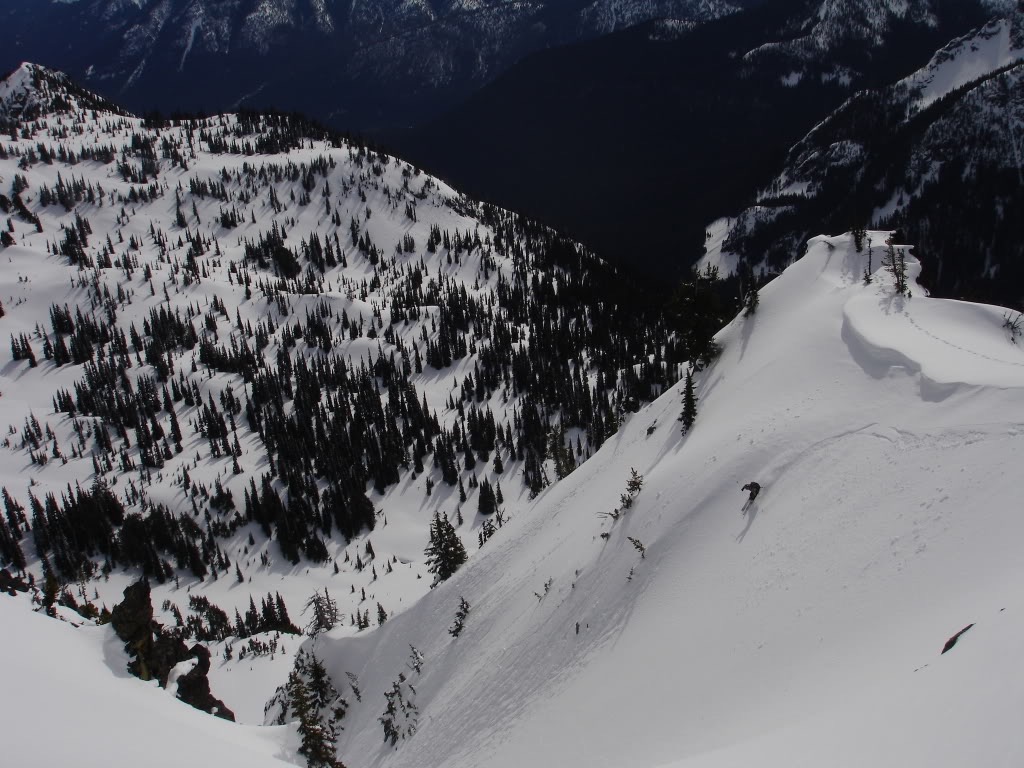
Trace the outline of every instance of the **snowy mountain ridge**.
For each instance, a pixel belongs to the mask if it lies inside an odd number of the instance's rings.
[[[978,31],[954,41],[936,53],[927,66],[901,81],[897,86],[907,89],[916,95],[912,105],[912,111],[920,110],[954,90],[1024,58],[1024,25],[1021,20],[1023,15],[1019,12],[1004,18],[994,20]]]
[[[117,114],[125,114],[123,110],[90,92],[79,87],[65,74],[27,62],[21,64],[11,75],[0,81],[0,121],[15,123],[32,120],[45,114],[66,111],[100,110]]]
[[[901,21],[934,26],[936,19],[930,2],[908,2],[904,0],[825,0],[809,7],[807,17],[797,24],[798,34],[791,40],[766,43],[745,54],[746,59],[755,60],[759,54],[767,51],[780,50],[797,58],[814,58],[852,39],[869,47],[877,47],[884,44],[895,22]]]

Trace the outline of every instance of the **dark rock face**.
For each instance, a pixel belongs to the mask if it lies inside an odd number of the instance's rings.
[[[153,612],[148,581],[142,580],[127,587],[123,592],[124,600],[115,606],[111,612],[111,624],[118,637],[125,642],[125,649],[135,657],[129,664],[129,671],[145,681],[154,678],[149,664],[153,645]]]
[[[151,625],[153,621],[153,611],[151,601],[151,591],[147,581],[139,581],[127,587],[123,592],[124,600],[120,603],[115,605],[111,613],[111,624],[119,638],[130,644],[139,642],[151,634]]]
[[[5,592],[13,596],[18,592],[28,592],[28,586],[21,578],[13,576],[7,569],[0,569],[0,592]]]
[[[189,656],[196,658],[198,662],[192,670],[177,679],[177,697],[193,707],[231,721],[235,720],[234,714],[223,702],[212,695],[207,675],[210,669],[210,651],[205,647],[196,643],[189,651]]]
[[[212,695],[207,677],[210,667],[210,654],[206,647],[196,644],[190,650],[175,631],[166,631],[158,622],[154,621],[150,587],[147,581],[142,580],[127,587],[123,592],[124,600],[112,609],[111,624],[118,637],[125,642],[125,648],[134,657],[128,666],[129,672],[144,680],[156,679],[162,687],[166,687],[171,670],[179,663],[191,658],[197,658],[198,662],[192,670],[177,680],[177,697],[194,708],[234,721],[234,715],[224,703]]]
[[[163,632],[160,626],[156,625],[154,636],[146,660],[151,676],[158,680],[162,687],[166,687],[168,678],[173,667],[179,662],[189,658],[189,651],[184,642],[174,633]]]

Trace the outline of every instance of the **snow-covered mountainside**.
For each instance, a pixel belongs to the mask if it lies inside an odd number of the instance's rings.
[[[723,355],[698,378],[699,416],[685,438],[677,428],[678,389],[638,412],[590,461],[525,507],[456,575],[384,625],[355,639],[340,628],[305,645],[321,657],[348,701],[339,756],[352,765],[518,766],[527,763],[590,766],[858,765],[895,762],[907,766],[1015,765],[1024,754],[1024,741],[1014,723],[1023,679],[1015,660],[1024,631],[1016,473],[1024,426],[1013,418],[1024,398],[1024,352],[1015,344],[998,308],[927,298],[912,280],[917,264],[909,257],[910,297],[896,295],[881,261],[883,232],[869,232],[874,251],[857,253],[852,236],[815,238],[806,256],[765,289],[755,315],[738,318],[718,336]],[[196,749],[230,736],[247,757],[268,739],[285,739],[280,757],[294,756],[297,737],[210,725],[169,710],[178,734],[197,732]],[[90,671],[115,647],[92,629],[71,649],[71,632],[61,630],[68,655]],[[53,649],[59,632],[5,607],[4,626]],[[57,758],[58,745],[28,743],[31,721],[13,733],[15,754]],[[80,699],[77,681],[66,697],[48,697],[50,716],[73,718]],[[762,492],[744,515],[739,485],[755,478]],[[90,691],[107,701],[115,687],[89,671]],[[644,480],[627,507],[621,498],[633,467]],[[450,634],[461,597],[471,607],[457,638]],[[382,719],[396,724],[395,744],[385,740]]]
[[[560,226],[603,255],[662,280],[669,269],[681,274],[701,257],[707,222],[747,206],[759,188],[779,171],[790,147],[859,90],[886,86],[925,66],[938,48],[993,19],[993,5],[979,0],[936,0],[904,3],[879,0],[772,0],[694,27],[659,23],[642,25],[583,44],[545,51],[526,58],[456,108],[392,138],[400,153],[476,195]],[[634,148],[638,142],[655,162],[638,162]]]
[[[42,580],[48,571],[65,587],[47,600],[91,614],[120,601],[122,590],[143,573],[152,581],[156,619],[210,645],[218,662],[211,671],[215,692],[245,722],[261,721],[266,700],[287,673],[299,639],[288,636],[312,592],[328,587],[352,633],[403,610],[432,584],[424,554],[434,514],[444,513],[473,553],[521,503],[582,462],[613,433],[624,415],[678,380],[686,354],[657,314],[626,300],[630,281],[570,240],[520,216],[476,203],[400,160],[330,137],[295,118],[230,115],[188,122],[150,122],[109,110],[47,69],[26,63],[0,87],[0,185],[3,330],[12,345],[0,388],[0,419],[7,429],[0,464],[5,510],[0,526],[0,558]],[[223,678],[240,666],[265,668],[255,682]]]
[[[36,65],[25,63],[7,77],[0,81],[0,121],[13,125],[30,122],[47,114],[67,110],[74,111],[97,110],[117,114],[126,114],[115,105],[80,87],[65,74]]]
[[[806,255],[760,291],[759,303],[717,333],[718,358],[677,384],[694,343],[604,298],[622,278],[574,243],[537,224],[468,199],[402,161],[323,136],[293,118],[240,115],[161,123],[76,106],[68,95],[30,121],[5,124],[0,146],[5,242],[0,248],[0,328],[11,335],[12,357],[0,370],[1,558],[32,587],[0,602],[5,755],[15,765],[135,766],[145,753],[152,764],[331,764],[311,747],[336,723],[338,760],[356,766],[614,766],[618,768],[898,764],[908,766],[1017,765],[1024,757],[1019,715],[1024,608],[1017,473],[1024,438],[1024,362],[1019,315],[997,307],[927,297],[912,250],[879,231],[811,238]],[[149,577],[156,621],[210,651],[209,685],[243,724],[230,724],[174,701],[204,656],[178,660],[157,685],[130,677],[152,636],[123,652],[127,601],[99,628],[91,619],[143,573]],[[317,618],[300,609],[315,590],[337,603],[338,625],[305,639],[289,630]],[[695,396],[695,421],[681,433],[688,389]],[[19,84],[43,76],[27,64]],[[751,480],[761,492],[745,506]]]
[[[907,91],[911,99],[910,114],[915,113],[954,91],[1024,58],[1024,14],[1018,8],[1017,12],[992,21],[980,29],[953,41],[938,52],[926,66],[900,82],[896,87]]]
[[[475,0],[442,0],[438,2],[311,0],[153,0],[137,3],[115,0],[27,3],[22,0],[0,0],[0,19],[6,19],[8,45],[0,58],[0,70],[26,58],[66,69],[89,86],[139,109],[193,109],[255,104],[298,109],[347,128],[410,123],[468,93],[532,51],[593,37],[657,17],[699,22],[733,12],[744,3],[721,0],[594,0],[590,2],[479,2]],[[216,67],[217,79],[204,74]]]
[[[928,298],[911,280],[909,298],[896,294],[883,262],[885,232],[869,232],[873,251],[857,253],[852,236],[814,238],[805,257],[763,289],[756,314],[738,318],[717,336],[723,355],[697,379],[698,417],[688,436],[679,436],[680,386],[639,412],[591,461],[542,495],[496,537],[494,547],[398,618],[363,638],[322,638],[316,646],[339,681],[352,671],[363,686],[363,702],[346,718],[340,754],[353,764],[399,766],[666,766],[899,764],[917,766],[1014,765],[1024,756],[1024,740],[1012,723],[1024,680],[1015,661],[1024,630],[1017,468],[1023,443],[1024,352],[1004,326],[1000,308]],[[394,746],[380,744],[384,697],[402,672],[404,701],[416,704],[417,733]],[[472,608],[457,640],[447,634],[461,595]],[[645,479],[628,509],[620,502],[632,467]],[[744,516],[740,485],[759,481],[762,491]],[[421,673],[406,668],[410,642],[423,657]],[[974,623],[947,654],[940,653],[950,636]]]
[[[969,298],[985,296],[1019,307],[1024,305],[1022,234],[1021,159],[1024,154],[1024,13],[1019,9],[951,42],[936,53],[925,67],[883,89],[859,92],[791,148],[783,171],[759,193],[758,203],[727,222],[712,224],[706,260],[728,268],[738,255],[778,267],[797,255],[804,242],[823,222],[836,228],[856,225],[900,227],[907,239],[918,244],[924,260],[926,285],[947,295]]]
[[[784,40],[767,42],[744,54],[747,59],[755,62],[761,57],[772,52],[782,53],[797,60],[819,60],[822,54],[853,42],[871,48],[882,46],[898,23],[934,25],[936,21],[931,2],[927,0],[916,2],[901,0],[824,0],[809,6],[806,17],[795,16],[791,22],[790,32],[795,36]]]
[[[968,4],[939,0],[823,0],[807,4],[803,13],[793,13],[778,39],[766,41],[744,54],[744,59],[754,67],[781,66],[787,61],[792,69],[785,75],[794,86],[804,79],[831,81],[857,85],[864,78],[865,70],[870,70],[879,50],[889,46],[898,46],[914,28],[938,28],[943,22],[956,17]],[[1011,13],[1014,4],[1002,0],[983,0],[980,4],[989,14]]]

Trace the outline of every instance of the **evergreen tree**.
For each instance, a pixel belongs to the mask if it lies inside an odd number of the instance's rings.
[[[887,242],[887,246],[886,255],[883,259],[883,266],[889,271],[893,278],[893,283],[897,294],[909,297],[910,293],[905,261],[905,250],[902,248],[896,249],[891,238]]]
[[[627,493],[632,496],[634,496],[642,490],[644,480],[644,476],[639,474],[635,469],[631,467],[631,475],[627,483]]]
[[[447,518],[436,512],[430,527],[430,543],[424,552],[427,557],[428,571],[435,574],[435,584],[448,579],[467,560],[467,554],[464,547],[455,530]]]
[[[288,698],[291,708],[298,720],[298,731],[301,741],[298,751],[306,759],[308,768],[343,768],[343,764],[337,759],[335,746],[337,737],[336,721],[334,717],[324,717],[318,705],[318,699],[297,669],[293,669],[289,676],[287,687]]]
[[[719,293],[718,269],[709,264],[704,272],[693,269],[690,274],[680,285],[671,299],[667,309],[674,318],[677,333],[687,356],[698,371],[710,364],[717,356],[720,350],[713,336],[725,324],[727,312]]]
[[[862,226],[852,228],[851,233],[854,239],[855,248],[857,253],[861,253],[864,247],[866,234],[866,229]]]
[[[744,308],[745,306],[744,316],[749,317],[755,314],[759,304],[759,292],[754,282],[751,282],[747,289],[744,299]]]
[[[688,370],[685,381],[683,399],[683,409],[679,419],[682,423],[682,434],[687,434],[694,424],[697,414],[697,398],[695,394],[692,375],[692,370]]]
[[[495,494],[488,480],[484,479],[479,488],[478,497],[478,512],[482,515],[490,515],[495,512],[496,506]]]
[[[314,638],[323,631],[328,631],[334,628],[338,621],[338,611],[336,602],[330,597],[326,586],[323,594],[316,592],[308,599],[303,610],[303,614],[310,610],[311,617],[305,629],[309,636]],[[252,610],[256,612],[253,605]]]

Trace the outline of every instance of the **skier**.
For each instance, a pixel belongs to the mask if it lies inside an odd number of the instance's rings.
[[[749,491],[749,498],[744,504],[742,510],[745,513],[755,500],[761,489],[760,484],[754,481],[752,481],[741,487],[741,490],[745,491]]]

